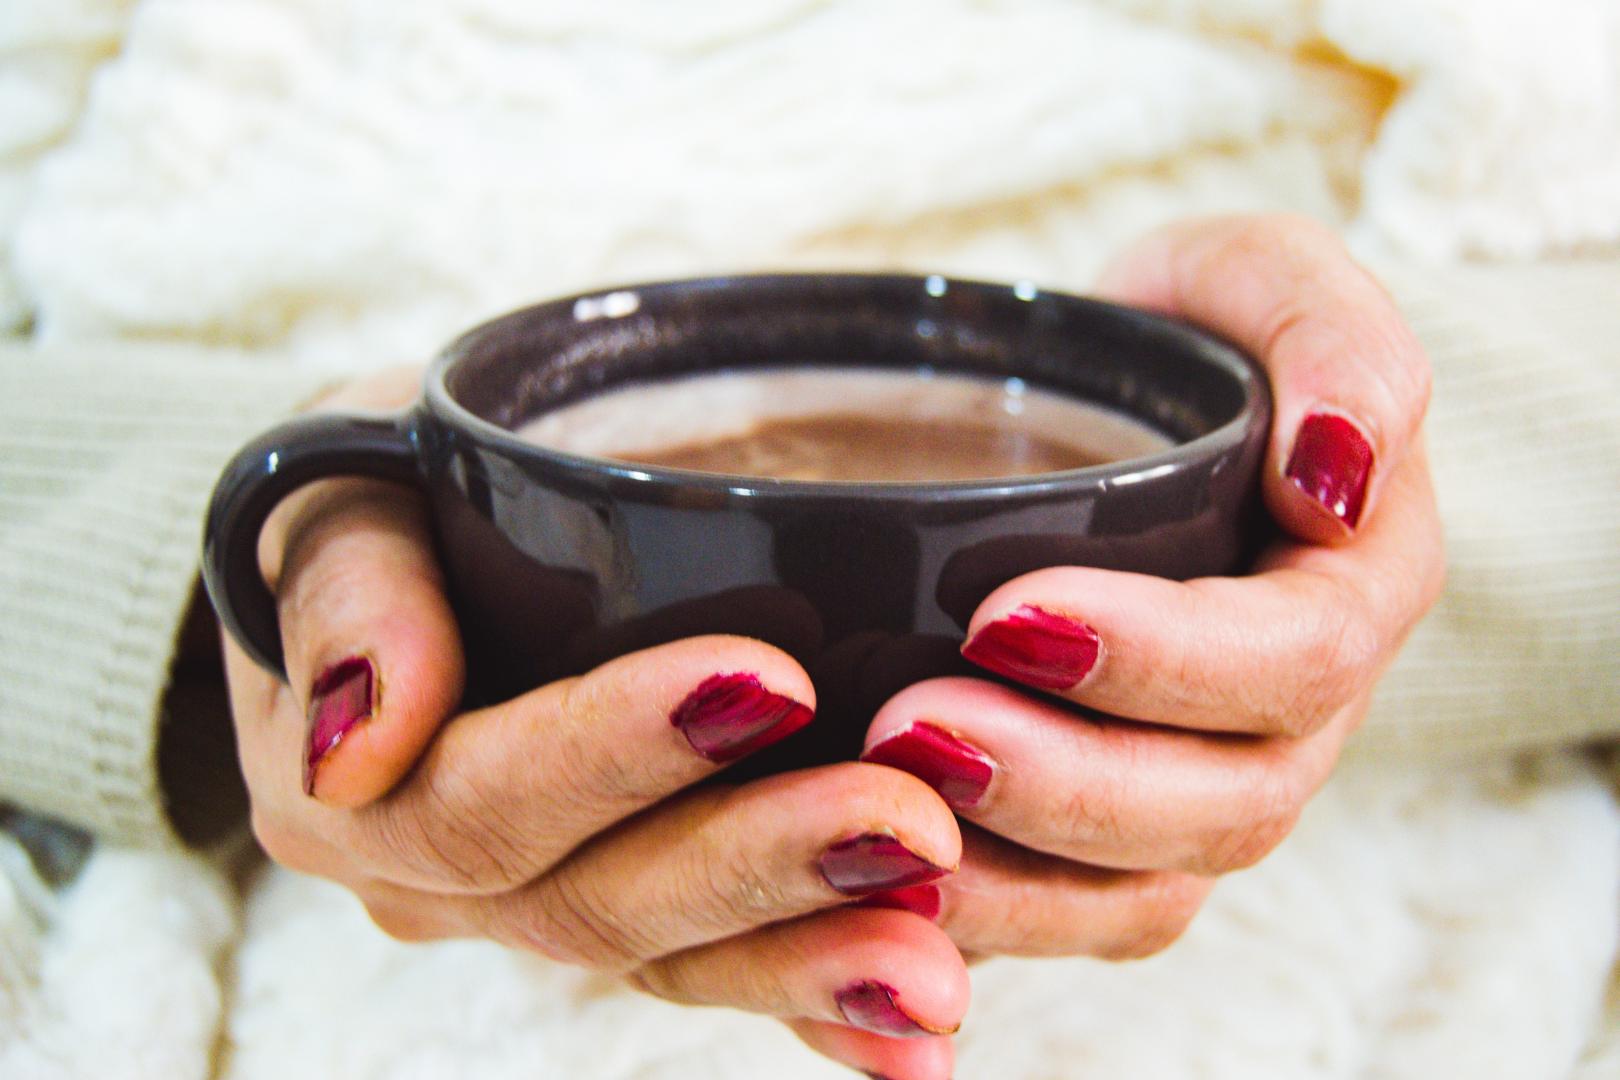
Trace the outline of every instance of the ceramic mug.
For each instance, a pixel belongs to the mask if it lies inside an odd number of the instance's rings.
[[[257,540],[267,515],[292,489],[321,478],[353,474],[403,482],[426,496],[468,662],[468,705],[493,702],[639,649],[706,632],[748,635],[781,647],[807,668],[818,691],[817,722],[741,765],[753,774],[856,756],[874,710],[894,692],[923,677],[972,671],[957,654],[970,613],[995,586],[1037,568],[1078,564],[1182,579],[1240,571],[1270,530],[1258,499],[1258,473],[1271,419],[1271,395],[1262,369],[1227,343],[1176,320],[1080,297],[1016,286],[899,275],[798,274],[669,281],[547,302],[497,318],[464,334],[430,364],[419,400],[397,415],[309,415],[278,426],[245,446],[226,467],[215,490],[205,529],[204,583],[225,627],[257,663],[280,673],[283,657],[274,601],[257,568]],[[801,366],[830,358],[849,366],[1012,377],[1120,410],[1169,436],[1171,447],[1150,456],[1019,478],[930,484],[761,480],[633,465],[550,450],[517,438],[512,431],[537,414],[622,383],[737,367]]]

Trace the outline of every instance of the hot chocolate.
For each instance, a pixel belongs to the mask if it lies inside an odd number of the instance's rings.
[[[918,371],[804,367],[736,370],[622,387],[544,414],[518,429],[523,438],[553,449],[640,464],[724,474],[800,481],[933,482],[1002,478],[1063,471],[1160,452],[1171,444],[1161,433],[1119,412],[1029,385],[1019,378],[1002,380]]]

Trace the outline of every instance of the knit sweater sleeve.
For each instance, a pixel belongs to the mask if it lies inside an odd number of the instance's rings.
[[[1416,756],[1494,751],[1620,735],[1620,260],[1419,271],[1376,265],[1430,354],[1436,379],[1427,432],[1448,552],[1448,581],[1443,595],[1378,688],[1368,723],[1351,746],[1353,755]]]
[[[201,518],[210,487],[226,457],[254,431],[290,413],[319,389],[320,376],[210,351],[146,347],[33,349],[0,346],[0,800],[71,822],[105,838],[148,844],[173,842],[174,833],[158,778],[159,719],[177,634],[197,577]]]

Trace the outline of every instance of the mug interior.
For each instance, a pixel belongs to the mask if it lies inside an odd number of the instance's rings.
[[[728,277],[657,283],[554,301],[519,310],[474,329],[447,348],[435,370],[451,400],[478,419],[509,432],[545,412],[617,386],[720,370],[821,367],[917,370],[1023,380],[1031,384],[1121,411],[1183,445],[1239,422],[1257,395],[1255,369],[1238,352],[1211,336],[1165,318],[1076,296],[1006,285],[898,275],[808,274]]]

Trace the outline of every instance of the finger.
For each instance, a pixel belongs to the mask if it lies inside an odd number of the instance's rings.
[[[418,494],[397,485],[365,480],[340,480],[312,486],[286,503],[267,529],[271,546],[283,551],[276,576],[277,603],[289,681],[305,719],[298,755],[305,791],[331,806],[360,807],[385,794],[411,767],[433,735],[454,710],[462,692],[464,673],[459,635],[435,558],[425,506]]]
[[[948,1035],[933,1035],[929,1027],[956,1027],[967,1010],[967,979],[961,956],[937,928],[923,934],[904,923],[910,916],[884,912],[877,920],[839,920],[816,926],[817,916],[731,939],[723,950],[691,950],[630,973],[631,981],[647,991],[686,1004],[740,1007],[783,1017],[809,1047],[832,1059],[880,1077],[942,1079],[950,1076],[955,1054]],[[418,942],[477,935],[460,917],[443,909],[459,901],[396,886],[360,887],[367,912],[383,931],[399,941]],[[738,978],[761,970],[772,978]],[[816,1021],[797,1017],[800,1011],[823,1017]]]
[[[844,1025],[821,1021],[790,1020],[786,1023],[809,1047],[828,1058],[849,1066],[877,1080],[948,1080],[953,1074],[955,1058],[954,1040],[946,1036],[902,1040],[872,1034]]]
[[[1276,408],[1262,489],[1272,515],[1299,539],[1331,544],[1348,538],[1379,504],[1383,478],[1400,465],[1417,436],[1429,400],[1431,376],[1425,355],[1388,294],[1350,258],[1337,234],[1309,218],[1282,216],[1218,218],[1184,223],[1153,234],[1114,263],[1103,275],[1097,290],[1115,300],[1184,317],[1231,339],[1265,365],[1273,385]]]
[[[875,1035],[904,1039],[953,1034],[967,1010],[970,992],[965,963],[941,929],[903,912],[847,909],[821,913],[659,959],[635,971],[634,980],[653,994],[678,1003],[729,1006],[774,1016],[838,1023]]]
[[[870,727],[864,760],[902,769],[933,785],[970,821],[1029,848],[1103,867],[1221,873],[1254,864],[1290,831],[1306,801],[1327,778],[1358,713],[1353,707],[1313,738],[1298,740],[1206,735],[1169,728],[1086,717],[1051,701],[1034,699],[1008,687],[972,679],[946,678],[915,685],[884,704]]]
[[[823,1055],[871,1075],[900,1080],[947,1080],[954,1062],[954,1049],[950,1037],[926,1035],[906,1038],[875,1034],[848,1025],[841,1014],[838,1021],[787,1019],[789,1026],[812,1048]],[[384,932],[399,940],[412,943],[478,935],[460,915],[444,911],[448,899],[399,886],[361,887],[359,891],[370,916]],[[922,952],[923,976],[931,965],[939,967],[947,979],[955,978],[960,959],[952,963],[948,954],[937,948],[937,941],[924,943],[919,951],[909,936],[901,945],[907,958]],[[731,998],[727,984],[734,973],[709,971],[703,979],[706,1003],[745,1006]],[[829,982],[842,988],[862,983],[865,966],[840,978],[835,973]],[[825,985],[783,995],[784,1001],[796,1001],[826,993]],[[657,993],[657,974],[633,975],[631,979],[644,989]],[[906,993],[895,987],[896,1009]],[[886,947],[886,938],[879,937],[875,947]],[[838,990],[832,990],[833,1005],[838,1006]],[[879,933],[888,935],[893,928],[884,926]],[[694,963],[690,956],[682,961],[682,965]],[[749,1000],[761,997],[757,991]],[[862,997],[872,997],[870,989]]]
[[[810,722],[815,698],[809,677],[786,653],[752,639],[713,636],[686,640],[620,657],[582,676],[548,685],[504,704],[464,714],[440,733],[409,778],[389,797],[355,818],[356,846],[372,875],[440,892],[502,893],[537,878],[589,837],[715,772],[719,766],[782,739]]]
[[[941,885],[942,901],[940,924],[965,953],[1032,956],[1088,956],[1109,960],[1139,959],[1160,952],[1181,937],[1213,887],[1213,878],[1181,872],[1110,870],[1042,854],[970,826],[964,829],[962,870]]]
[[[961,847],[956,822],[948,807],[923,782],[894,770],[847,763],[775,776],[732,789],[705,788],[680,797],[595,839],[537,882],[497,897],[467,899],[480,909],[471,914],[494,939],[596,969],[630,970],[652,959],[847,902],[851,896],[938,880],[956,867]]]
[[[985,669],[1111,715],[1195,729],[1298,736],[1317,730],[1375,680],[1440,591],[1445,573],[1438,517],[1421,447],[1388,480],[1385,513],[1365,523],[1356,544],[1333,549],[1282,542],[1265,555],[1254,576],[1180,581],[1078,567],[1049,568],[1014,579],[990,593],[971,618],[962,655]]]

